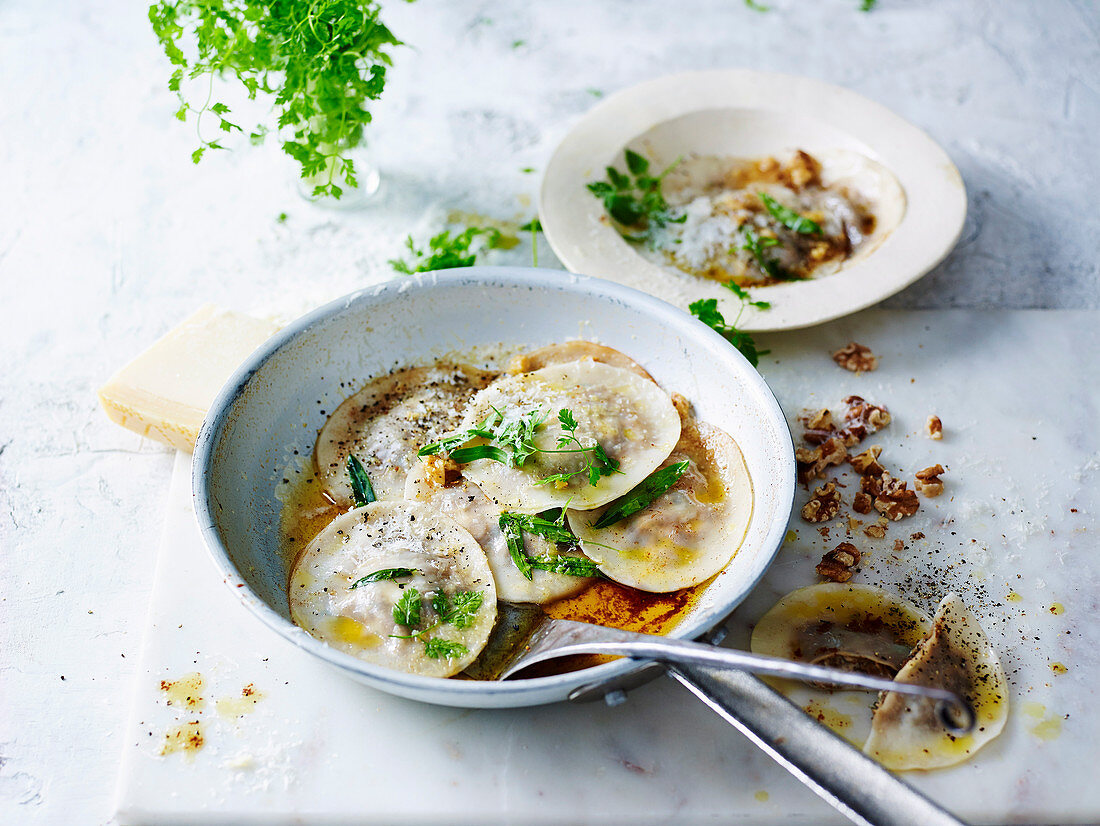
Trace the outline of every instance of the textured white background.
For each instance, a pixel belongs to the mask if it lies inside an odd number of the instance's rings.
[[[294,311],[385,276],[405,234],[433,231],[450,209],[470,210],[501,218],[530,217],[539,170],[566,129],[603,93],[682,69],[744,66],[811,75],[858,90],[925,128],[954,158],[970,191],[970,217],[957,251],[931,275],[888,303],[894,307],[1100,307],[1097,135],[1100,131],[1100,6],[1089,0],[880,0],[880,9],[861,15],[857,0],[774,0],[771,13],[754,13],[735,0],[595,2],[387,2],[385,18],[410,47],[402,50],[370,133],[387,187],[371,209],[354,213],[328,212],[302,202],[295,193],[292,168],[273,146],[217,154],[192,167],[193,127],[175,122],[167,73],[139,2],[9,0],[0,4],[0,349],[0,821],[4,823],[107,823],[136,649],[141,635],[171,453],[109,424],[96,405],[94,390],[113,370],[205,300],[245,309]],[[530,249],[522,246],[489,262],[527,263]],[[541,264],[556,264],[544,248]]]

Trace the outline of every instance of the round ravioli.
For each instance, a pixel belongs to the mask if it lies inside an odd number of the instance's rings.
[[[749,647],[756,653],[892,678],[931,627],[931,621],[917,606],[883,589],[874,586],[842,583],[823,583],[800,588],[786,595],[756,623]]]
[[[496,589],[484,552],[469,532],[454,521],[419,503],[375,502],[338,517],[313,539],[297,560],[290,576],[289,604],[293,621],[313,636],[364,661],[400,671],[426,676],[449,677],[469,665],[485,645],[496,618]]]
[[[401,500],[406,476],[415,459],[417,450],[457,426],[467,401],[492,380],[493,374],[463,365],[440,365],[405,369],[377,378],[346,400],[333,413],[318,435],[314,456],[318,476],[335,502],[342,506],[351,506],[352,497],[346,466],[349,455],[355,455],[366,469],[377,498],[381,500]]]
[[[508,372],[512,374],[527,373],[551,365],[583,360],[590,360],[629,370],[646,379],[652,381],[652,377],[630,357],[615,349],[588,341],[575,340],[557,344],[549,345],[514,357],[509,363]]]
[[[466,528],[484,550],[495,581],[498,600],[514,603],[546,603],[577,593],[588,585],[590,579],[535,569],[530,580],[525,578],[513,561],[504,535],[499,526],[501,508],[491,502],[476,484],[462,477],[456,467],[447,467],[448,460],[435,456],[429,456],[409,473],[406,484],[405,495],[406,500],[423,502]],[[527,533],[523,535],[526,554],[537,558],[557,557],[557,544]]]
[[[585,512],[569,509],[568,522],[588,556],[599,563],[601,571],[613,580],[638,589],[653,592],[667,592],[698,584],[720,571],[734,555],[745,537],[753,507],[753,491],[748,471],[738,446],[724,431],[693,419],[686,400],[676,397],[676,407],[681,417],[680,438],[660,468],[687,462],[687,469],[675,484],[642,510],[600,530],[594,527],[605,511],[620,504],[615,501],[605,508]]]
[[[1008,685],[997,655],[977,620],[956,595],[950,593],[941,603],[933,620],[931,632],[920,643],[895,677],[896,681],[944,688],[966,698],[976,713],[976,726],[970,734],[953,735],[940,724],[935,712],[935,702],[926,698],[886,692],[874,712],[870,736],[864,746],[864,752],[893,770],[932,769],[953,765],[967,759],[1003,730],[1008,714]]]
[[[478,428],[493,417],[504,418],[496,426],[497,432],[528,431],[530,447],[534,448],[520,465],[479,458],[464,466],[463,474],[477,484],[494,503],[506,509],[529,513],[567,505],[580,511],[601,506],[634,488],[668,456],[679,438],[680,419],[670,399],[657,385],[628,370],[588,360],[551,365],[529,373],[504,377],[473,396],[461,425],[465,429]],[[590,476],[589,469],[599,463],[601,451],[618,469],[605,475]],[[566,428],[563,419],[574,419],[576,428]],[[479,437],[468,444],[474,446],[486,443]]]

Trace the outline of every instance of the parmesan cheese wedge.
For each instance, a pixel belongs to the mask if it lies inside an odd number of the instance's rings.
[[[207,304],[119,371],[98,391],[98,397],[109,418],[123,427],[186,452],[193,450],[203,420],[217,393],[244,359],[277,330],[280,325]]]

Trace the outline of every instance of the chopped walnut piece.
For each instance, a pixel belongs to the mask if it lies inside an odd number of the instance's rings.
[[[778,176],[780,182],[788,185],[796,191],[800,191],[804,186],[820,184],[820,174],[821,168],[819,162],[809,154],[801,150],[797,150],[791,159],[780,168]]]
[[[853,509],[856,513],[863,514],[870,514],[873,508],[873,499],[867,492],[856,492],[853,503]]]
[[[459,465],[448,457],[436,454],[425,457],[426,467],[425,479],[431,486],[444,488],[453,486],[461,480],[461,470]]]
[[[851,533],[853,532],[862,525],[862,521],[849,516],[848,521],[848,532]]]
[[[836,438],[830,438],[818,446],[812,449],[800,448],[796,449],[795,454],[798,464],[798,475],[799,481],[805,484],[814,479],[823,476],[826,468],[842,464],[848,456],[847,450],[841,440]]]
[[[849,461],[854,470],[862,476],[880,476],[885,472],[885,468],[877,461],[882,451],[882,447],[875,445],[860,453],[849,456]]]
[[[848,447],[858,444],[865,436],[876,432],[890,423],[891,419],[889,412],[885,407],[872,404],[867,402],[861,397],[853,395],[843,399],[847,407],[844,414],[845,424],[839,433]]]
[[[930,415],[926,423],[926,432],[930,439],[937,440],[942,440],[943,427],[940,418],[935,415]]]
[[[869,348],[856,342],[852,341],[845,347],[833,353],[831,358],[842,368],[857,373],[876,370],[878,363],[878,359]]]
[[[890,476],[885,472],[878,476],[867,475],[860,478],[860,492],[871,497],[876,497],[882,492],[883,478]]]
[[[804,417],[804,422],[807,428],[815,430],[833,430],[835,426],[833,420],[831,411],[827,408],[823,408],[808,414]]]
[[[825,554],[817,565],[816,570],[819,575],[834,582],[848,582],[854,574],[854,567],[859,563],[861,556],[860,552],[853,544],[846,542],[842,542],[835,548]]]
[[[879,517],[879,519],[873,524],[864,529],[864,534],[872,538],[880,539],[885,537],[888,523],[885,517]]]
[[[915,473],[915,486],[918,491],[928,498],[939,496],[943,491],[943,485],[942,480],[938,477],[946,471],[939,463],[924,469]]]
[[[904,542],[900,539],[895,539],[894,546],[894,550],[897,552],[904,550]]]
[[[919,500],[915,491],[909,490],[906,481],[891,477],[888,473],[881,476],[881,492],[875,497],[874,502],[875,509],[893,522],[915,514],[919,508]]]
[[[838,515],[842,503],[834,483],[829,482],[822,487],[815,488],[812,498],[802,507],[801,514],[803,519],[813,523],[829,521]]]
[[[925,538],[925,534],[922,532],[915,532],[910,535],[910,540],[917,540]]]

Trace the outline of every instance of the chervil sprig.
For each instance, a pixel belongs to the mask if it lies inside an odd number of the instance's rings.
[[[430,238],[426,249],[418,248],[411,235],[406,238],[405,245],[411,255],[411,261],[400,258],[392,259],[388,262],[394,270],[403,274],[408,274],[453,268],[469,267],[474,265],[479,254],[484,250],[496,248],[502,244],[503,236],[500,230],[490,227],[471,227],[452,236],[451,231],[444,231]]]
[[[628,149],[623,153],[628,172],[624,173],[612,166],[606,167],[607,180],[587,183],[587,189],[602,201],[608,213],[620,226],[631,230],[632,234],[620,232],[627,241],[644,242],[651,240],[654,232],[669,223],[683,223],[686,219],[686,215],[675,216],[662,193],[661,186],[665,177],[679,163],[679,159],[655,176],[649,174],[650,162],[638,153]]]
[[[739,248],[750,253],[763,273],[772,279],[786,281],[799,280],[798,276],[785,269],[775,260],[766,255],[765,250],[783,245],[779,239],[767,236],[759,236],[750,228],[746,226],[741,228],[744,243]]]
[[[154,33],[174,68],[168,86],[179,98],[178,120],[194,116],[200,145],[191,155],[197,164],[208,149],[223,149],[223,144],[202,134],[203,119],[216,118],[219,135],[242,130],[226,104],[214,100],[214,77],[236,77],[252,100],[262,94],[271,98],[276,124],[257,124],[249,133],[253,142],[260,142],[273,127],[282,133],[282,150],[299,162],[303,178],[318,180],[312,195],[341,197],[340,181],[356,186],[356,171],[348,151],[359,143],[371,116],[367,103],[380,98],[391,62],[390,51],[401,43],[381,21],[379,5],[371,0],[313,0],[304,3],[281,0],[159,0],[149,7],[148,14]],[[184,80],[208,78],[197,104],[184,93]]]
[[[724,282],[723,286],[730,290],[739,300],[740,304],[737,315],[732,324],[727,324],[723,315],[717,308],[717,299],[702,299],[689,304],[689,311],[697,318],[719,333],[738,349],[755,368],[759,365],[759,356],[771,351],[759,351],[751,334],[737,329],[737,325],[746,307],[750,306],[759,309],[769,309],[771,305],[766,301],[754,301],[748,291],[733,282]]]

